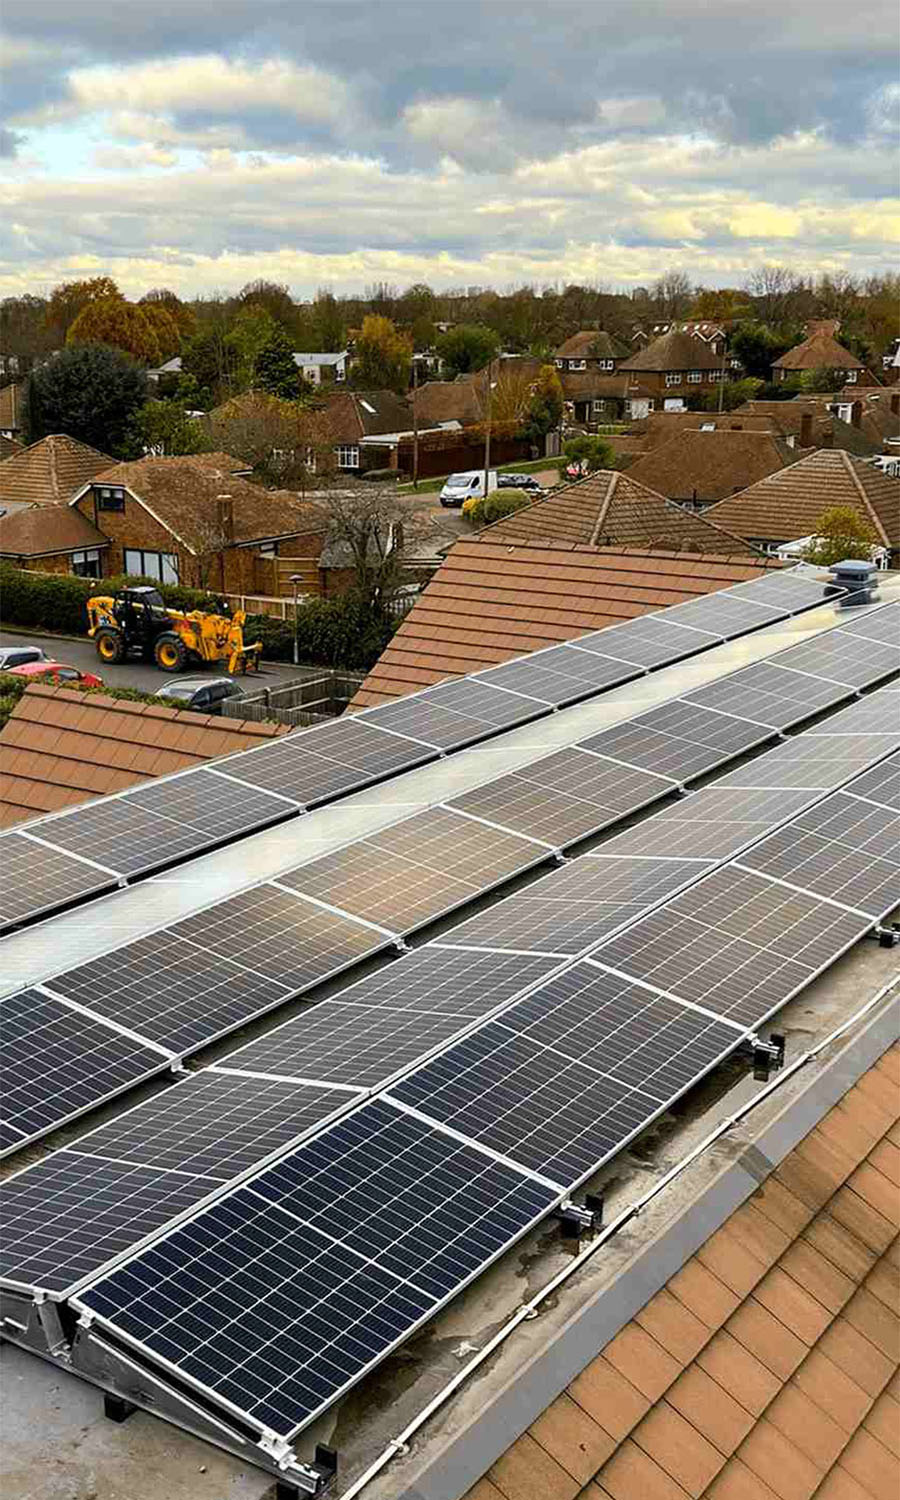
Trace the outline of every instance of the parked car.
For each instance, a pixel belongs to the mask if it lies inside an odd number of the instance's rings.
[[[543,493],[543,488],[534,476],[529,474],[523,474],[503,473],[498,476],[497,489],[510,488],[516,488],[533,493]]]
[[[447,479],[440,493],[440,502],[443,507],[459,508],[469,498],[481,498],[484,494],[484,470],[471,470],[451,474]],[[498,486],[498,476],[496,470],[490,470],[488,474],[488,493],[495,491]]]
[[[155,696],[164,701],[178,700],[186,707],[208,714],[221,715],[223,702],[227,699],[241,698],[245,696],[244,690],[236,680],[228,676],[220,675],[207,677],[181,678],[168,683],[157,691]]]
[[[8,672],[19,666],[46,661],[47,659],[42,649],[36,646],[9,646],[0,648],[0,671]]]
[[[28,662],[12,668],[10,674],[27,678],[34,681],[61,684],[73,682],[89,687],[103,687],[103,680],[94,674],[83,672],[71,665],[44,659],[44,660]]]

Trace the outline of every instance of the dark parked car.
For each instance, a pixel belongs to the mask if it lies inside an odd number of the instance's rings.
[[[221,715],[223,702],[227,699],[241,698],[245,696],[243,689],[236,680],[228,676],[213,676],[201,678],[182,678],[168,683],[154,694],[163,701],[176,699],[187,707],[203,713]]]
[[[506,473],[498,475],[497,485],[498,489],[509,488],[515,488],[534,493],[542,493],[543,488],[533,475],[527,474]]]

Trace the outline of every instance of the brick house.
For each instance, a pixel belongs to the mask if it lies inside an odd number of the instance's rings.
[[[712,431],[704,431],[702,426],[685,428],[640,457],[629,468],[627,477],[675,501],[699,509],[718,501],[793,463],[799,455],[779,433],[726,429],[716,430],[711,422]]]
[[[842,384],[876,385],[880,383],[855,355],[838,343],[835,336],[840,328],[839,320],[823,320],[806,323],[807,338],[773,362],[771,373],[773,382],[782,382],[809,372],[832,370],[838,374]]]
[[[69,503],[109,541],[105,564],[110,572],[207,587],[238,595],[272,595],[291,591],[286,581],[292,571],[303,574],[302,592],[325,592],[317,563],[329,524],[323,510],[285,491],[268,491],[240,477],[241,462],[222,453],[165,458],[147,457],[135,462],[119,464],[80,488]]]
[[[692,334],[676,329],[660,336],[621,364],[618,371],[627,377],[627,413],[633,417],[645,417],[650,411],[683,409],[684,398],[694,392],[698,393],[715,391],[722,382],[730,380],[732,373],[725,356],[716,353],[705,340]]]
[[[106,561],[109,555],[109,541],[88,517],[64,505],[41,505],[11,504],[0,518],[0,559],[25,570],[97,578],[107,572]]]
[[[593,372],[612,375],[622,362],[630,356],[627,347],[605,330],[581,330],[566,340],[554,353],[555,367],[561,372]]]

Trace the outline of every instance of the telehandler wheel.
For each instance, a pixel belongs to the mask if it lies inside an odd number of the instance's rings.
[[[159,636],[155,644],[154,655],[157,666],[167,672],[177,672],[183,670],[187,661],[187,649],[177,634],[170,631]]]
[[[126,643],[123,635],[119,632],[112,629],[103,629],[95,636],[95,644],[98,656],[103,663],[110,665],[122,663],[126,657]]]

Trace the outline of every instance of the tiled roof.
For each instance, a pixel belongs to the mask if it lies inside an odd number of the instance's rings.
[[[584,330],[571,335],[555,352],[555,358],[606,358],[623,359],[628,356],[628,348],[605,330]]]
[[[221,718],[71,689],[30,684],[0,734],[0,826],[6,826],[116,791],[226,753],[243,750],[287,731],[285,726]]]
[[[900,547],[900,481],[839,449],[816,451],[711,508],[706,517],[743,537],[786,542],[812,535],[824,510],[837,506],[853,506],[877,532],[882,545]]]
[[[44,556],[76,550],[108,546],[108,540],[85,515],[67,506],[17,506],[11,513],[0,517],[0,556],[8,558],[22,558]]]
[[[569,400],[582,400],[606,397],[617,397],[624,401],[630,392],[627,377],[616,373],[610,374],[591,369],[584,371],[573,371],[562,370],[558,372],[564,395]]]
[[[23,444],[16,439],[3,436],[0,433],[0,462],[23,452]]]
[[[412,429],[412,408],[406,399],[389,390],[365,391],[338,390],[329,393],[320,409],[322,423],[332,441],[354,443],[361,437],[407,431]]]
[[[604,470],[564,487],[486,528],[480,535],[486,542],[535,543],[543,546],[564,545],[655,548],[671,551],[687,550],[706,554],[743,555],[748,551],[745,543],[697,515],[682,509],[632,476],[645,461],[639,457],[626,473]]]
[[[48,436],[5,459],[0,464],[0,504],[4,501],[65,505],[82,485],[115,465],[115,459],[64,434]]]
[[[13,383],[5,386],[0,390],[0,429],[12,431],[18,430],[21,424],[22,385]]]
[[[873,1065],[758,1188],[593,1359],[467,1493],[466,1500],[806,1500],[890,1500],[900,1491],[897,1281],[900,1270],[900,1047],[894,1046]]]
[[[195,550],[208,549],[211,539],[220,536],[218,501],[229,497],[233,507],[233,541],[238,543],[274,537],[321,533],[328,523],[320,508],[287,491],[270,491],[237,476],[234,472],[240,461],[223,454],[204,453],[178,457],[150,457],[117,465],[103,474],[104,484],[127,487],[180,539]]]
[[[721,413],[698,411],[670,412],[651,412],[646,417],[631,421],[630,431],[644,437],[647,451],[669,441],[683,430],[698,430],[704,425],[712,424],[715,431],[740,430],[744,431],[778,433],[782,431],[775,418],[765,413],[749,413],[746,403],[734,411]],[[799,428],[799,415],[795,419]]]
[[[428,381],[416,390],[414,397],[415,412],[421,425],[435,424],[455,420],[467,426],[481,421],[481,412],[474,387],[470,382],[445,381]]]
[[[619,370],[642,372],[659,372],[721,369],[721,357],[716,355],[703,340],[688,333],[674,330],[656,339],[621,364]]]
[[[456,675],[462,675],[543,647],[758,576],[772,561],[631,548],[612,549],[566,544],[517,546],[494,540],[488,531],[480,537],[458,541],[399,628],[353,701],[355,708],[386,701]]]
[[[717,501],[792,463],[797,455],[780,436],[769,433],[737,430],[716,430],[709,432],[694,428],[685,428],[648,454],[636,460],[629,470],[629,477],[675,500]]]
[[[826,325],[819,327],[813,326],[815,331],[807,338],[773,362],[773,369],[796,370],[800,371],[807,370],[835,368],[844,369],[863,369],[864,365],[857,357],[838,343]]]

